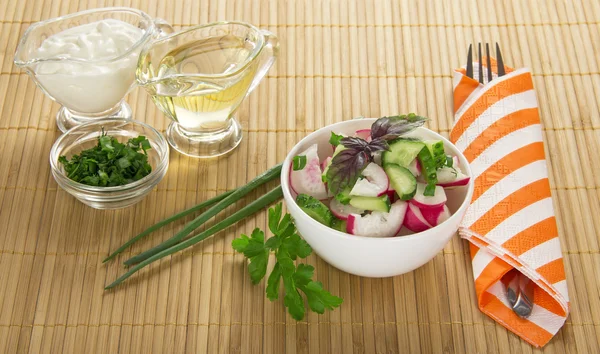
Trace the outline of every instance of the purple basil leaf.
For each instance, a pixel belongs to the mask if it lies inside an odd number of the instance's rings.
[[[368,142],[361,138],[355,137],[345,137],[340,140],[340,142],[345,148],[349,149],[353,149],[357,150],[362,151],[368,146]]]
[[[327,172],[327,180],[330,191],[334,194],[336,194],[345,188],[353,186],[360,174],[371,161],[371,156],[366,151],[348,148],[340,152],[333,158],[330,166]]]
[[[368,152],[372,155],[374,153],[378,151],[384,151],[389,150],[389,147],[388,142],[380,138],[377,139],[373,140],[368,144],[367,148]]]
[[[394,139],[413,130],[418,127],[422,126],[428,119],[411,113],[407,115],[384,117],[380,118],[372,124],[371,131],[371,136],[372,140],[380,139],[385,140],[389,140]]]

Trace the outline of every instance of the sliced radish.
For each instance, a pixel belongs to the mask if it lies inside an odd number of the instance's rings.
[[[330,165],[332,158],[330,155],[329,157],[325,158],[325,159],[321,164],[321,170],[323,171]]]
[[[432,226],[436,226],[440,224],[449,218],[451,214],[447,206],[443,205],[442,207],[436,208],[424,208],[420,210],[425,220]]]
[[[423,183],[417,183],[417,190],[415,196],[409,201],[413,204],[420,208],[437,208],[441,207],[446,203],[447,199],[446,194],[444,190],[441,186],[436,186],[435,191],[433,196],[425,196],[424,192],[427,185]]]
[[[361,214],[365,212],[364,210],[355,207],[351,205],[345,205],[340,202],[335,198],[332,198],[329,205],[330,209],[335,216],[340,219],[346,220],[350,214]]]
[[[290,185],[296,194],[306,194],[320,200],[327,199],[327,190],[322,178],[322,172],[320,166],[319,158],[317,152],[317,144],[314,144],[306,150],[298,155],[306,155],[306,166],[301,170],[295,171],[290,167]]]
[[[355,136],[363,139],[370,143],[371,139],[371,129],[360,129],[355,132]]]
[[[453,162],[453,167],[457,168],[457,170],[460,166],[460,162],[457,156],[453,156],[452,158]]]
[[[408,170],[416,177],[420,176],[421,174],[421,167],[419,161],[418,163],[418,159],[414,159],[407,167]]]
[[[391,203],[393,203],[395,202],[397,198],[396,199],[396,194],[394,190],[393,189],[389,189],[386,193],[387,194],[389,199]]]
[[[369,163],[362,173],[365,178],[358,180],[355,184],[349,194],[355,196],[376,197],[385,194],[389,188],[389,179],[383,168],[375,163]]]
[[[395,236],[400,230],[404,221],[408,206],[407,202],[400,200],[391,205],[390,213],[378,212],[373,212],[370,214],[363,216],[356,214],[349,214],[347,221],[347,232],[351,234],[370,237],[388,237]]]
[[[406,214],[403,225],[410,230],[414,232],[421,232],[426,230],[432,227],[432,226],[424,217],[420,209],[416,205],[409,203],[408,210],[407,208]]]
[[[470,177],[463,174],[461,170],[457,167],[450,168],[446,166],[441,168],[437,172],[437,178],[438,180],[437,185],[444,187],[450,187],[467,185],[470,181]]]

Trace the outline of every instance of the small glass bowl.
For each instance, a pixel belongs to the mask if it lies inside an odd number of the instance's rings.
[[[169,160],[169,146],[162,134],[147,124],[127,119],[102,119],[74,127],[59,137],[54,144],[50,153],[50,163],[53,176],[60,187],[88,206],[98,209],[117,209],[130,206],[140,201],[162,180],[168,168]],[[73,181],[66,176],[63,166],[58,162],[58,158],[64,154],[69,160],[73,155],[97,145],[97,139],[102,133],[102,128],[107,135],[112,136],[123,142],[143,134],[150,142],[152,149],[148,150],[148,161],[152,168],[152,173],[139,180],[122,186],[106,187],[90,186]]]

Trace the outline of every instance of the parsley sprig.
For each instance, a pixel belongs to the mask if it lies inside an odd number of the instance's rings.
[[[64,167],[67,177],[72,180],[86,185],[106,187],[124,185],[138,180],[150,174],[152,168],[148,161],[147,150],[151,149],[150,143],[146,137],[141,135],[130,139],[125,143],[120,143],[116,138],[109,136],[103,131],[99,138],[96,146],[83,151],[78,155],[73,155],[69,161],[66,156],[60,156],[58,160]]]
[[[275,254],[276,262],[267,280],[266,293],[268,299],[272,301],[278,299],[280,285],[283,280],[284,296],[284,303],[293,319],[302,320],[305,314],[305,306],[300,291],[305,295],[309,306],[312,311],[321,314],[327,309],[332,310],[342,304],[343,300],[323,289],[322,283],[312,280],[314,273],[314,267],[306,264],[295,265],[294,261],[299,258],[305,258],[312,253],[311,247],[298,235],[293,221],[290,215],[286,214],[282,217],[282,206],[281,202],[269,210],[268,222],[270,231],[275,235],[265,241],[265,233],[258,228],[254,229],[251,236],[244,235],[232,241],[232,247],[237,251],[243,253],[250,262],[248,268],[252,282],[257,285],[265,276],[270,252]]]

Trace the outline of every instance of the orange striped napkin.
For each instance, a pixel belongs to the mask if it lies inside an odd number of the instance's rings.
[[[471,166],[475,185],[473,199],[459,230],[460,236],[470,241],[475,286],[480,310],[536,347],[546,344],[564,324],[570,310],[562,256],[551,196],[536,97],[529,69],[506,69],[507,75],[497,78],[495,61],[493,61],[494,80],[484,84],[465,76],[465,69],[456,70],[453,79],[454,93],[455,124],[450,134],[450,139],[466,157]],[[505,287],[500,279],[514,268],[535,282],[533,311],[527,319],[520,318],[513,312],[507,300]],[[474,67],[474,77],[478,77],[478,62]]]

